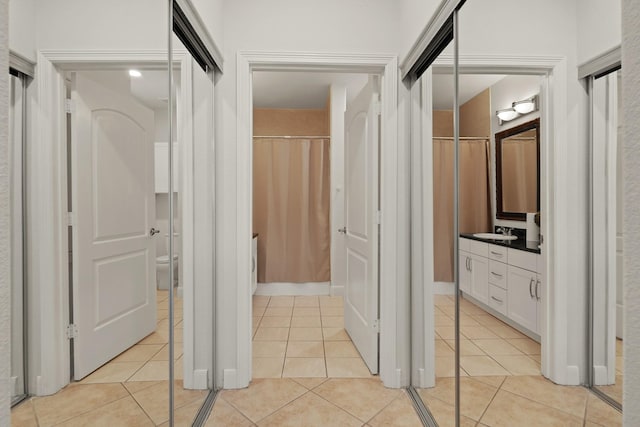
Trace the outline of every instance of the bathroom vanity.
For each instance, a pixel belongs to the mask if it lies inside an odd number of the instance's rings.
[[[507,241],[480,238],[470,234],[461,234],[459,240],[459,275],[460,288],[465,298],[534,339],[540,342],[541,320],[541,305],[544,285],[541,274],[542,266],[540,252],[537,243],[527,241],[521,238]]]

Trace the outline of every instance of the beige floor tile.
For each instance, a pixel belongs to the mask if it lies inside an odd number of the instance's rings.
[[[126,389],[120,383],[104,384],[76,384],[69,385],[55,395],[33,399],[33,404],[40,426],[50,426],[65,421],[114,401],[121,399],[129,395]]]
[[[454,351],[445,341],[438,339],[437,339],[433,342],[435,342],[435,353],[436,357],[453,357],[454,355]]]
[[[434,295],[434,304],[438,306],[453,306],[455,303],[453,296],[449,295]]]
[[[322,319],[322,326],[325,327],[344,328],[344,317],[342,316],[323,316]]]
[[[176,345],[177,346],[182,344],[183,342],[183,328],[179,328],[177,327],[174,331],[174,342]]]
[[[321,327],[322,325],[320,316],[293,316],[291,323],[291,327]]]
[[[157,321],[163,320],[168,318],[168,309],[158,309],[157,312]]]
[[[307,392],[306,388],[292,380],[288,379],[254,379],[251,383],[250,387],[243,389],[222,391],[220,397],[229,403],[254,423],[266,417]]]
[[[252,316],[255,317],[260,317],[264,316],[267,311],[268,311],[268,307],[264,307],[260,306],[258,307],[253,307],[252,310]]]
[[[268,305],[270,298],[269,296],[257,295],[253,295],[252,299],[253,307],[258,306],[265,307]]]
[[[479,339],[477,340],[472,340],[473,344],[483,350],[486,354],[491,355],[523,355],[523,353],[503,339]]]
[[[449,340],[454,340],[455,338],[455,330],[453,325],[449,326],[435,326],[435,331],[439,337],[440,339]]]
[[[347,427],[354,426],[361,426],[362,424],[359,420],[346,412],[316,395],[312,392],[310,392],[291,403],[259,422],[257,426],[264,427],[297,427],[301,426],[310,427],[342,426]]]
[[[462,313],[469,315],[481,315],[486,314],[486,311],[470,302],[464,302],[464,300],[462,301],[460,305],[460,309]]]
[[[291,328],[289,336],[289,341],[322,341],[323,337],[321,328]]]
[[[619,339],[616,339],[616,355],[619,356],[623,356],[623,340]]]
[[[288,356],[285,360],[283,374],[282,373],[283,378],[293,378],[316,377],[327,377],[327,372],[325,364],[325,360],[323,357],[319,358],[312,358],[308,357],[302,358],[290,358]]]
[[[146,388],[162,383],[162,381],[139,381],[137,382],[128,382],[122,383],[129,392],[129,393],[133,394]]]
[[[500,388],[504,381],[504,380],[509,377],[503,376],[479,376],[475,377],[470,377],[479,382],[481,382],[494,387],[495,388]]]
[[[540,365],[541,365],[541,355],[526,355],[530,358],[535,361]]]
[[[525,426],[532,425],[532,421],[536,427],[552,426],[571,427],[578,427],[583,425],[583,418],[576,417],[553,408],[508,392],[500,389],[497,394],[482,417],[481,422],[487,425],[501,427]]]
[[[129,381],[165,381],[169,379],[169,370],[168,361],[150,361],[145,364],[133,375],[129,379]]]
[[[467,417],[478,421],[497,392],[498,388],[476,380],[473,378],[465,377],[460,379],[461,409],[461,414]],[[419,394],[427,398],[437,398],[450,405],[455,405],[455,378],[436,378],[436,386],[433,388],[419,390]]]
[[[540,344],[528,338],[524,339],[506,339],[509,343],[517,348],[524,353],[530,355],[540,355],[541,351]]]
[[[446,315],[440,315],[436,314],[435,317],[435,326],[454,326],[455,320],[452,318]]]
[[[252,372],[253,378],[281,378],[283,371],[284,357],[253,357],[252,362]]]
[[[622,373],[624,369],[624,361],[622,356],[617,356],[616,359],[616,371]]]
[[[409,399],[403,391],[400,397],[397,398],[388,405],[372,419],[367,423],[372,427],[386,427],[390,426],[407,427],[422,427],[422,424]]]
[[[162,331],[155,331],[139,342],[138,344],[168,344],[168,331]]]
[[[513,376],[507,377],[502,386],[501,389],[555,408],[581,418],[584,416],[586,402],[589,393],[586,388],[577,386],[563,386],[557,385],[541,376],[537,375],[535,376]]]
[[[223,399],[217,399],[210,415],[204,427],[217,427],[221,426],[228,427],[249,427],[255,425]]]
[[[462,334],[467,338],[472,340],[479,339],[495,339],[499,337],[488,328],[483,326],[464,326],[464,325],[460,327],[461,336]]]
[[[329,378],[367,378],[372,376],[368,368],[360,357],[356,358],[332,358],[326,357],[327,374]]]
[[[436,356],[435,361],[435,373],[436,377],[455,377],[455,360],[453,355],[442,357]]]
[[[184,367],[183,362],[184,364],[184,358],[180,357],[175,363],[174,372],[174,378],[178,380],[183,380],[184,378]]]
[[[312,390],[322,384],[329,379],[327,378],[292,378],[293,380],[309,390]]]
[[[131,396],[129,396],[88,412],[57,425],[59,426],[68,427],[102,426],[106,427],[115,426],[156,426]]]
[[[268,302],[268,307],[293,307],[294,305],[294,297],[292,296],[273,296],[275,297],[271,297],[269,303]]]
[[[323,317],[324,316],[344,316],[344,308],[342,307],[330,306],[321,306],[320,310]]]
[[[306,317],[308,316],[319,317],[321,313],[319,307],[294,307],[292,313],[294,317]]]
[[[320,305],[326,307],[343,307],[344,303],[344,300],[342,296],[320,296],[319,299]]]
[[[202,405],[202,401],[196,401],[192,403],[182,407],[178,408],[174,411],[174,427],[191,427],[196,416],[198,412]],[[169,427],[169,421],[166,422],[161,424],[160,423],[160,427]]]
[[[622,414],[593,394],[589,392],[588,396],[586,414],[586,421],[603,426],[612,427],[622,426]]]
[[[302,357],[323,358],[325,355],[323,341],[289,341],[286,350],[286,358],[297,357]]]
[[[468,314],[461,313],[460,318],[460,325],[463,326],[481,326],[479,322],[476,321],[473,317]]]
[[[507,326],[506,324],[497,318],[489,314],[485,313],[485,314],[474,315],[475,320],[476,320],[482,325],[488,327],[502,327]]]
[[[260,323],[260,327],[290,327],[291,323],[291,316],[266,316],[262,318]]]
[[[11,427],[37,427],[38,425],[36,417],[31,399],[28,399],[17,406],[11,409]]]
[[[110,362],[92,373],[81,381],[82,384],[99,383],[117,383],[124,382],[137,372],[146,362]]]
[[[264,312],[264,316],[266,317],[277,316],[291,316],[294,310],[293,307],[267,307],[265,311]]]
[[[484,375],[493,376],[506,376],[511,374],[506,370],[492,358],[488,356],[461,356],[460,361],[461,367],[471,376],[480,376]]]
[[[254,341],[252,344],[252,349],[253,357],[271,357],[284,358],[287,347],[287,341]]]
[[[399,396],[401,390],[385,388],[381,381],[377,379],[330,379],[315,389],[314,392],[335,405],[341,408],[360,419],[362,422],[366,422],[372,418],[380,411]]]
[[[324,340],[327,341],[349,341],[351,340],[345,329],[341,328],[322,328],[323,332]]]
[[[134,398],[155,424],[161,424],[168,420],[169,416],[168,403],[168,381],[162,381],[157,384],[139,391],[133,394]],[[204,390],[187,390],[183,388],[183,382],[176,379],[174,389],[174,404],[176,409],[197,402],[202,403],[209,391]]]
[[[294,307],[318,307],[319,305],[319,300],[318,296],[296,296],[294,299]]]
[[[448,404],[436,398],[431,398],[423,401],[434,417],[439,427],[454,427],[455,423],[454,406]],[[461,416],[461,427],[472,427],[476,425],[476,422],[466,417]]]
[[[256,332],[253,340],[260,341],[287,341],[289,337],[289,328],[269,328],[259,327]]]
[[[252,326],[254,327],[258,327],[260,323],[261,319],[262,321],[262,316],[256,316],[254,312],[254,315],[252,319]]]
[[[532,359],[524,355],[494,355],[493,358],[503,367],[509,371],[512,375],[541,375],[541,368],[539,364]]]
[[[360,357],[359,353],[351,341],[325,341],[324,344],[326,357]]]
[[[465,339],[460,339],[461,356],[470,356],[487,355],[484,351],[473,343],[473,341]],[[448,344],[451,349],[455,349],[455,340],[446,340],[447,346]]]
[[[169,361],[169,348],[168,343],[155,355],[150,360],[157,361]],[[183,345],[174,345],[174,360],[176,360],[183,355]]]
[[[455,317],[455,309],[453,305],[449,305],[451,306],[439,306],[439,309],[441,313],[453,318]]]
[[[623,395],[623,375],[620,373],[616,374],[615,384],[611,385],[601,386],[597,386],[598,390],[599,390],[614,400],[621,403]]]
[[[506,325],[501,326],[487,326],[491,331],[501,338],[520,339],[524,339],[528,337],[510,326]]]
[[[156,344],[142,345],[138,344],[130,348],[111,361],[114,362],[144,362],[149,360],[164,346],[161,344]]]

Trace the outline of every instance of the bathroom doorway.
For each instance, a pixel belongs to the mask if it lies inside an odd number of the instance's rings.
[[[379,77],[365,74],[255,71],[253,75],[253,236],[254,243],[253,322],[253,378],[277,377],[368,377],[378,372],[378,336],[371,328],[378,317],[377,294],[378,186],[369,184],[378,182],[378,113],[380,92]]]

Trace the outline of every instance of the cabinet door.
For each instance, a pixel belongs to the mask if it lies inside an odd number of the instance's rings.
[[[508,283],[507,302],[508,317],[533,332],[538,333],[538,327],[537,322],[538,314],[538,302],[535,295],[535,290],[537,277],[536,273],[513,266],[508,266]]]
[[[542,299],[544,292],[544,284],[543,279],[541,274],[537,274],[536,277],[537,281],[536,282],[536,288],[534,292],[537,302],[537,329],[533,332],[539,333],[539,335],[542,330]]]
[[[477,300],[485,304],[488,304],[488,296],[489,292],[488,283],[488,258],[470,254],[471,262],[471,293]]]
[[[470,256],[467,252],[459,251],[459,286],[461,290],[468,294],[471,294],[471,283]]]

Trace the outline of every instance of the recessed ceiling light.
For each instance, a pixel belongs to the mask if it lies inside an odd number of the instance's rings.
[[[137,78],[142,76],[142,74],[139,70],[131,69],[129,70],[129,74],[131,77],[135,77]]]

